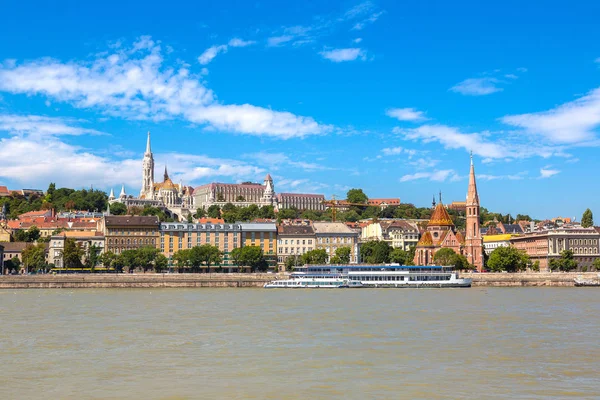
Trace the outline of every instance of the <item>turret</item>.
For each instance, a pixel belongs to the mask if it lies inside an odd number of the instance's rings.
[[[119,198],[122,199],[126,198],[127,195],[126,194],[125,189],[123,184],[122,187]]]
[[[111,188],[110,194],[108,198],[108,200],[115,200],[115,197],[113,188]]]

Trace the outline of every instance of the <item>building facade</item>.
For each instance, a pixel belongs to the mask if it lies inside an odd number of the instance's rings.
[[[594,260],[600,257],[600,234],[593,228],[560,228],[546,231],[529,233],[511,239],[511,243],[515,248],[525,251],[533,262],[539,262],[540,267],[540,271],[549,271],[550,260],[561,258],[561,251],[568,250],[573,252],[574,258],[580,269],[586,267],[588,270],[592,265]]]
[[[391,247],[403,249],[408,251],[411,247],[416,246],[419,240],[419,231],[416,225],[414,225],[404,220],[393,220],[389,221],[383,221],[375,222],[363,227],[361,231],[361,242],[375,240],[387,242]]]
[[[515,235],[507,234],[489,234],[483,236],[483,242],[484,250],[485,254],[489,256],[496,248],[503,247],[509,247],[511,244],[511,239]]]
[[[63,232],[60,234],[51,236],[49,243],[49,247],[48,262],[54,264],[54,268],[65,268],[63,258],[65,243],[67,239],[73,239],[77,245],[83,249],[85,255],[82,261],[84,264],[89,255],[93,245],[96,249],[98,256],[104,253],[105,239],[104,235],[100,232]]]
[[[359,241],[360,233],[352,230],[346,224],[339,222],[314,222],[313,227],[315,234],[316,241],[315,245],[315,249],[324,249],[328,255],[328,260],[335,255],[336,250],[341,247],[350,247],[351,251],[350,258],[350,263],[359,263]]]
[[[311,223],[300,225],[282,225],[278,226],[277,235],[277,259],[279,267],[283,270],[285,267],[286,262],[289,257],[293,257],[295,261],[296,265],[302,265],[301,256],[307,252],[315,249],[316,239],[315,232]]]
[[[103,233],[105,238],[105,251],[109,251],[114,253],[119,254],[126,250],[131,250],[149,246],[154,247],[158,245],[160,235],[159,232],[159,221],[157,216],[131,216],[125,215],[123,216],[105,216],[99,223],[99,231]]]
[[[231,268],[235,267],[229,256],[232,250],[242,246],[241,224],[235,223],[182,223],[164,222],[160,224],[160,234],[159,249],[169,260],[171,266],[173,255],[178,251],[189,249],[194,247],[208,244],[217,247],[223,254],[223,261],[221,265],[215,265],[214,267],[220,267]]]
[[[263,250],[264,256],[270,268],[277,269],[277,227],[275,223],[239,223],[242,232],[241,241],[242,246],[259,246]]]

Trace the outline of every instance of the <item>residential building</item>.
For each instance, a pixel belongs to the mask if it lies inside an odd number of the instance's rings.
[[[215,268],[220,266],[232,268],[234,265],[229,256],[232,250],[241,246],[242,229],[240,223],[225,223],[221,221],[216,223],[186,223],[164,222],[160,223],[160,234],[159,249],[169,260],[171,265],[173,256],[177,251],[189,249],[206,244],[218,247],[223,254],[223,261],[221,265],[214,265]]]
[[[8,227],[13,230],[27,230],[34,226],[38,228],[40,232],[40,237],[44,238],[52,236],[56,231],[61,230],[92,231],[97,231],[98,220],[83,221],[77,220],[60,219],[54,218],[43,217],[26,220],[28,221],[12,220],[7,222]]]
[[[589,269],[593,263],[600,255],[600,234],[595,228],[563,228],[565,227],[546,231],[535,232],[512,238],[511,243],[516,248],[525,251],[529,256],[532,262],[539,261],[540,267],[540,271],[549,271],[550,260],[561,258],[561,252],[565,250],[571,250],[580,269],[585,267]]]
[[[4,248],[3,253],[3,260],[10,260],[16,257],[22,262],[22,253],[25,248],[32,243],[24,242],[7,242],[1,244]]]
[[[399,198],[370,198],[372,199],[368,199],[367,204],[370,206],[375,206],[379,207],[383,209],[389,206],[397,206],[401,203]]]
[[[0,245],[0,273],[3,275],[5,273],[4,268],[4,246]]]
[[[118,254],[126,250],[136,249],[142,247],[148,246],[157,247],[159,240],[159,221],[157,216],[133,216],[125,215],[123,216],[106,216],[102,218],[99,224],[99,231],[103,233],[105,237],[105,251],[109,251]]]
[[[286,262],[289,257],[293,257],[297,265],[301,265],[302,263],[300,258],[305,253],[315,249],[316,239],[315,232],[311,223],[300,225],[281,225],[277,227],[277,259],[279,267],[283,270]]]
[[[314,222],[313,227],[316,239],[315,249],[325,249],[328,256],[328,260],[335,255],[336,250],[341,247],[350,247],[351,249],[350,263],[355,263],[359,262],[359,241],[360,233],[352,230],[345,224],[341,222]]]
[[[239,223],[241,230],[241,246],[260,246],[264,252],[265,258],[269,266],[275,270],[277,267],[277,227],[275,223],[257,223],[252,222],[248,223]]]
[[[89,256],[89,252],[93,245],[96,249],[98,255],[104,254],[105,242],[105,236],[100,232],[78,231],[70,231],[66,232],[62,232],[59,234],[51,236],[49,243],[49,249],[48,262],[54,264],[54,268],[64,268],[64,263],[63,256],[66,239],[73,239],[77,245],[81,247],[84,251],[85,256],[82,262],[85,262]]]
[[[419,231],[416,225],[414,225],[404,220],[381,220],[363,227],[361,233],[361,242],[376,240],[388,242],[390,246],[408,251],[411,247],[416,246],[419,240]]]
[[[277,205],[277,209],[284,209],[295,208],[299,210],[305,210],[324,211],[326,207],[323,203],[325,200],[325,196],[321,194],[286,193],[281,193],[276,195]]]
[[[503,247],[509,247],[511,244],[511,239],[516,235],[506,234],[489,234],[483,236],[483,242],[484,250],[485,254],[489,256],[496,248]]]

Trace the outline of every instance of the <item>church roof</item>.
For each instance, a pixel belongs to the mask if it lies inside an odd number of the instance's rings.
[[[422,236],[417,245],[418,247],[427,246],[433,246],[433,240],[430,232],[428,231],[426,231]]]
[[[176,189],[176,187],[175,185],[170,178],[166,177],[168,178],[163,182],[161,183],[155,183],[154,186],[155,190],[166,189]]]
[[[436,205],[436,207],[434,210],[428,223],[428,226],[454,226],[454,224],[444,205],[441,202]]]
[[[457,240],[460,244],[464,244],[465,243],[465,239],[464,235],[460,232],[456,232],[456,236]]]

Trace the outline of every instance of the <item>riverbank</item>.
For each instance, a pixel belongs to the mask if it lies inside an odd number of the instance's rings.
[[[207,274],[77,274],[0,276],[0,289],[96,288],[178,288],[223,287],[239,287],[246,288],[263,286],[265,282],[286,277],[286,274],[268,274],[264,273],[248,274],[225,274],[221,273]],[[480,287],[532,287],[536,286],[567,287],[574,286],[574,277],[581,276],[589,280],[597,279],[597,273],[562,273],[465,273],[460,276],[473,279],[473,286]]]

